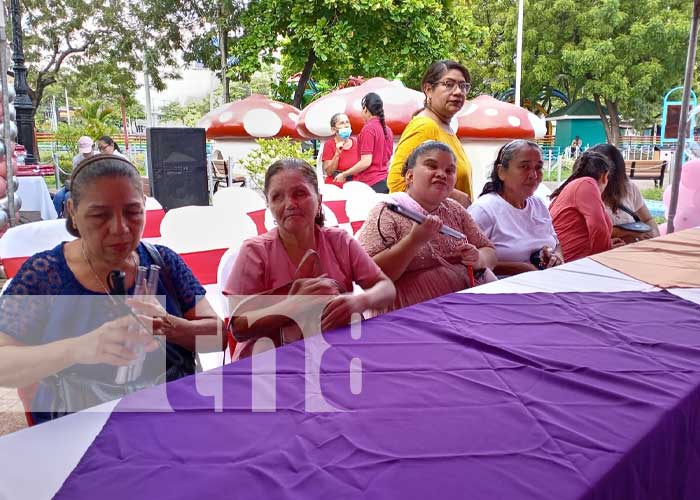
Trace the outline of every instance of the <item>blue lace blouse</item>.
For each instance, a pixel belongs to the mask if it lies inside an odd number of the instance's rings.
[[[62,243],[53,249],[36,254],[25,262],[10,283],[5,293],[0,298],[0,331],[27,345],[40,345],[59,340],[80,336],[123,314],[123,308],[115,304],[106,294],[89,290],[81,285],[67,264]],[[181,257],[167,247],[156,245],[156,249],[161,255],[174,289],[175,297],[168,296],[162,277],[165,270],[161,270],[161,276],[157,288],[157,295],[166,297],[165,307],[169,314],[178,315],[178,310],[173,301],[177,299],[179,310],[184,313],[193,308],[206,292]],[[70,370],[100,380],[113,381],[116,373],[116,367],[105,365],[77,365]],[[142,242],[137,249],[140,265],[148,266],[154,263]],[[42,406],[51,404],[41,386],[33,402],[41,402]],[[36,420],[44,420],[36,412]],[[133,287],[126,292],[133,295]]]

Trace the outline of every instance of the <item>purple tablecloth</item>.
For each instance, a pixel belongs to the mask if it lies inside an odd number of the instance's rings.
[[[109,500],[128,497],[182,499],[246,498],[257,499],[556,499],[601,498],[612,499],[691,499],[700,496],[700,346],[699,307],[669,294],[634,292],[508,295],[451,295],[367,321],[356,341],[345,328],[324,336],[333,346],[323,355],[321,385],[326,402],[348,411],[316,414],[305,410],[304,343],[287,346],[277,351],[277,412],[251,413],[251,359],[224,366],[224,412],[212,412],[212,398],[198,395],[193,377],[169,385],[170,401],[179,411],[167,414],[113,413],[56,498]],[[351,393],[348,367],[353,356],[363,361],[362,393]],[[122,406],[149,395],[143,392],[121,402]]]

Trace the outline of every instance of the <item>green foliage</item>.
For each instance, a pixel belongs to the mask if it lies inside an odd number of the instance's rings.
[[[186,105],[183,105],[176,101],[168,103],[160,109],[160,121],[164,123],[173,123],[183,125],[189,127],[194,127],[199,120],[209,111],[209,98],[207,97],[200,100],[192,102]]]
[[[401,76],[406,84],[416,87],[422,73],[431,61],[460,52],[466,52],[474,33],[467,14],[459,9],[460,16],[445,8],[445,3],[437,0],[407,0],[400,2],[388,0],[329,0],[302,2],[291,0],[251,0],[240,17],[242,35],[234,46],[240,63],[229,71],[232,76],[246,76],[258,69],[261,63],[274,63],[280,53],[283,79],[302,70],[306,63],[313,63],[313,79],[336,82],[350,75],[383,76],[390,79]]]
[[[68,150],[70,156],[69,161],[78,153],[78,145],[77,143],[79,138],[84,135],[84,127],[81,125],[62,123],[62,122],[58,124],[58,129],[55,134],[55,140],[60,149]],[[68,167],[68,171],[73,167],[69,163]],[[65,169],[61,163],[61,168]]]
[[[154,86],[160,90],[164,89],[163,78],[170,75],[158,67],[175,66],[174,49],[179,47],[177,37],[170,36],[180,27],[170,25],[166,17],[145,16],[144,8],[155,1],[116,0],[107,2],[94,2],[83,0],[62,0],[58,2],[47,2],[43,0],[22,0],[23,41],[32,101],[36,107],[41,103],[48,88],[59,82],[68,85],[80,95],[91,96],[93,100],[102,101],[124,97],[127,105],[132,104],[132,98],[136,85],[134,70],[147,66]]]
[[[572,99],[580,97],[597,98],[611,113],[608,135],[610,141],[617,140],[620,117],[631,120],[638,130],[650,125],[659,113],[662,97],[666,90],[682,83],[688,39],[691,3],[680,0],[529,0],[525,8],[523,52],[523,96],[527,98],[549,84],[567,92]],[[505,35],[496,45],[504,75],[514,75],[515,34],[517,17],[512,6],[502,28]]]
[[[313,151],[302,149],[302,143],[288,138],[276,138],[274,139],[258,139],[256,142],[259,147],[255,150],[250,152],[247,156],[240,161],[241,166],[247,170],[250,174],[252,180],[261,190],[263,187],[265,174],[270,165],[277,160],[284,158],[298,158],[306,161],[312,165],[316,164],[313,155]]]
[[[663,198],[663,188],[650,188],[641,190],[642,195],[644,199],[661,201]]]

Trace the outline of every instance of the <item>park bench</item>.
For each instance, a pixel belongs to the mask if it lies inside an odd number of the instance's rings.
[[[663,185],[663,181],[667,165],[667,161],[659,160],[625,160],[626,171],[630,179],[642,179],[653,180],[656,187],[660,187]]]

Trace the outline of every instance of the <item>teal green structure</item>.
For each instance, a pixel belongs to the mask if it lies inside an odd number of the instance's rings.
[[[570,146],[575,137],[579,136],[584,147],[607,142],[605,130],[603,123],[598,113],[594,102],[587,99],[580,99],[546,116],[546,121],[551,121],[556,122],[555,146],[563,148]],[[604,112],[607,114],[607,109],[603,107]]]

